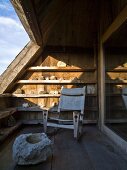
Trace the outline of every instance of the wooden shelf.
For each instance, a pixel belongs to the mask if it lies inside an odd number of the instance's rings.
[[[50,108],[52,109],[48,108],[44,108],[46,107],[42,108],[37,106],[32,106],[34,107],[23,108],[25,107],[17,107],[17,110],[20,111],[26,111],[30,112],[28,111],[35,112],[41,112],[46,109],[47,111],[47,109],[52,112],[56,112],[57,111],[57,107],[54,107],[54,109]],[[84,113],[86,111],[98,111],[97,107],[85,107]]]
[[[118,85],[127,84],[127,80],[119,81],[114,81],[116,80],[112,81],[106,81],[106,84],[114,84]]]
[[[39,107],[35,106],[36,107],[30,107],[26,108],[22,107],[17,107],[17,110],[20,111],[29,111],[27,112],[31,111],[34,112],[41,111],[41,112],[45,109],[43,109]]]
[[[48,67],[34,66],[36,67],[32,67],[28,68],[28,71],[36,71],[51,72],[86,72],[84,71],[88,72],[92,72],[96,70],[96,68],[95,67],[91,68],[82,68],[68,67],[60,67],[62,68],[58,67]]]
[[[54,94],[56,95],[50,94],[12,94],[12,97],[25,98],[56,98],[60,97],[60,94]]]
[[[8,108],[1,110],[0,111],[0,119],[2,119],[15,113],[17,110],[15,107],[11,107],[13,108]]]
[[[78,82],[71,80],[20,80],[16,83],[21,84],[96,84],[96,82],[95,81],[87,82]]]
[[[122,67],[118,68],[114,68],[106,69],[106,72],[127,72],[127,67]]]
[[[60,94],[53,94],[55,95],[51,94],[12,94],[12,97],[23,98],[59,98],[60,96]],[[86,94],[86,97],[95,97],[98,95],[96,94]]]

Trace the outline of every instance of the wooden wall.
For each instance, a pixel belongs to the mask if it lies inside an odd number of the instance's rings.
[[[125,0],[101,0],[100,3],[100,21],[101,33],[103,34],[114,20],[117,16],[127,3],[127,1]]]
[[[20,112],[19,116],[21,116],[21,119],[28,119],[26,120],[35,119],[42,119],[42,113],[39,109],[39,106],[44,106],[52,108],[55,110],[54,104],[58,104],[59,96],[60,94],[56,95],[52,95],[48,96],[51,92],[51,94],[56,91],[60,93],[62,85],[63,86],[67,88],[80,87],[87,86],[86,93],[85,114],[85,118],[89,120],[95,120],[97,119],[98,111],[98,102],[97,79],[97,69],[96,71],[97,65],[96,55],[94,52],[93,48],[89,48],[67,47],[62,47],[56,46],[50,47],[49,46],[45,48],[45,52],[39,57],[37,61],[30,66],[26,71],[26,74],[19,80],[35,80],[37,81],[33,84],[27,83],[17,83],[15,87],[12,92],[14,95],[16,92],[16,90],[20,88],[24,94],[28,96],[29,97],[23,97],[22,93],[20,97],[14,97],[13,100],[13,106],[15,106],[19,108]],[[54,76],[59,80],[73,80],[72,82],[78,81],[76,82],[78,83],[67,83],[63,84],[59,83],[48,83],[50,84],[37,83],[41,78],[42,76],[46,78],[46,77],[51,78],[49,77]],[[36,66],[36,68],[43,67],[41,68],[47,67],[51,68],[52,67],[57,67],[57,69],[53,71],[42,71],[44,70],[38,71],[37,70],[31,71],[27,70],[33,66]],[[59,61],[65,62],[67,66],[66,66],[64,71],[57,71],[58,68],[57,65]],[[24,103],[29,103],[30,108],[32,108],[32,110],[27,109],[22,110],[22,104]],[[43,92],[48,95],[47,96],[43,96]]]
[[[94,0],[90,1],[86,0],[73,0],[75,1],[70,1],[63,12],[61,16],[53,27],[47,42],[47,45],[65,46],[69,46],[86,47],[93,47],[93,46],[97,39],[98,30],[99,16],[99,1]]]

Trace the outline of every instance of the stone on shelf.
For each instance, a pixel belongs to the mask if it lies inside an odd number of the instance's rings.
[[[66,67],[68,65],[66,63],[62,61],[58,61],[57,66],[58,67]]]
[[[96,93],[96,89],[94,85],[87,85],[87,94],[95,94]]]
[[[50,76],[50,80],[56,80],[58,79],[54,76]]]
[[[45,80],[45,77],[44,76],[40,76],[39,79],[40,80]]]
[[[45,133],[33,133],[35,134],[29,133],[31,134],[23,134],[17,137],[14,142],[13,147],[13,159],[16,164],[21,165],[26,165],[37,164],[41,162],[46,161],[48,157],[52,155],[52,152],[51,141],[47,136]]]
[[[16,94],[24,94],[25,93],[24,90],[23,90],[19,88],[15,90],[17,91],[13,92]]]
[[[126,69],[127,67],[127,63],[124,63],[123,65]]]
[[[24,108],[28,108],[29,107],[29,103],[23,103],[22,106]]]
[[[38,92],[40,93],[38,94],[48,94],[48,92],[44,90],[42,90]]]

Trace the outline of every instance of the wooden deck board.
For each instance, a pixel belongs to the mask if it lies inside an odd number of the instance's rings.
[[[97,130],[89,128],[89,129],[90,130],[86,129],[86,136],[83,137],[83,146],[85,146],[87,152],[90,158],[91,158],[92,164],[93,165],[95,170],[111,170],[109,169],[114,170],[116,169],[121,170],[126,170],[127,168],[127,161],[123,160],[121,153],[121,150],[120,153],[117,149],[117,146],[112,146],[114,145],[107,137],[102,134]]]
[[[23,133],[27,133],[34,132],[32,133],[42,132],[43,130],[42,126],[32,126],[26,127],[22,129],[8,140],[4,145],[0,147],[0,170],[27,170],[25,169],[34,170],[68,170],[116,170],[114,169],[121,170],[126,170],[127,168],[127,157],[125,154],[123,158],[123,154],[122,152],[117,150],[117,148],[113,147],[112,142],[110,142],[108,138],[101,133],[95,126],[88,126],[88,125],[84,127],[84,133],[80,141],[77,142],[73,137],[73,135],[72,130],[68,130],[62,129],[58,130],[57,132],[49,128],[50,132],[49,130],[50,137],[53,142],[53,157],[49,158],[46,162],[33,166],[15,166],[12,160],[12,152],[11,154],[12,145],[16,136]]]
[[[60,130],[62,131],[55,136],[55,137],[53,162],[52,163],[53,170],[88,170],[94,170],[92,164],[90,163],[92,163],[87,153],[86,148],[82,146],[82,144],[76,141],[77,140],[73,138],[72,130]],[[69,143],[68,141],[69,139]]]

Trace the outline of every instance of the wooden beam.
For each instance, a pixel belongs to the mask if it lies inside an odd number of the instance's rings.
[[[109,37],[118,29],[119,29],[120,26],[126,21],[127,17],[127,4],[124,8],[115,19],[112,24],[111,24],[103,35],[102,38],[102,43],[106,42],[106,39],[107,41]]]
[[[66,0],[53,0],[52,3],[50,3],[45,12],[46,13],[42,13],[42,18],[40,15],[40,26],[42,31],[43,39],[43,43],[46,44],[48,38],[53,27],[56,23],[60,17],[63,13],[63,12],[70,1]]]
[[[38,45],[42,45],[42,36],[36,15],[36,14],[33,3],[31,0],[11,0],[11,2],[15,9],[23,25],[31,40],[38,44]]]
[[[99,116],[98,125],[101,130],[104,124],[105,110],[105,68],[104,53],[103,46],[101,40],[100,41],[99,46],[98,61],[99,61],[98,66],[98,85],[99,101]]]
[[[4,92],[6,93],[10,88],[11,90],[12,85],[14,85],[14,83],[19,76],[20,76],[22,72],[24,72],[26,67],[31,61],[32,60],[39,55],[42,51],[42,49],[36,44],[31,41],[30,41],[19,54],[12,62],[7,69],[0,77],[0,83],[1,81],[0,88],[0,93],[4,93]]]

